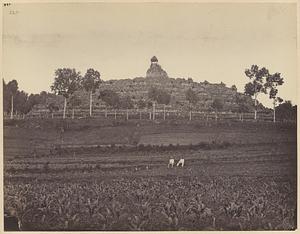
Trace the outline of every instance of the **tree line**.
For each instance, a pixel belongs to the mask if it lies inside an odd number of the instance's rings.
[[[23,91],[19,90],[18,84],[17,80],[8,81],[7,85],[3,79],[3,112],[8,113],[10,114],[11,118],[16,114],[26,114],[30,112],[34,106],[38,104],[42,104],[47,105],[47,100],[50,98],[54,99],[57,95],[43,91],[39,94],[29,94]],[[50,103],[49,108],[53,110],[57,110],[58,106],[54,103]]]
[[[83,76],[74,69],[68,68],[58,68],[54,74],[54,81],[50,88],[53,93],[48,93],[44,91],[39,94],[28,94],[23,91],[18,91],[18,84],[16,80],[12,80],[6,84],[3,79],[3,103],[4,111],[11,114],[11,119],[14,113],[21,113],[26,114],[37,104],[44,104],[48,108],[50,112],[57,111],[59,108],[56,102],[47,103],[47,99],[50,97],[54,98],[58,95],[63,97],[64,101],[63,114],[63,118],[65,118],[67,105],[73,109],[73,116],[75,108],[81,105],[81,101],[75,91],[84,89],[89,94],[89,115],[92,116],[94,95],[97,89],[99,89],[103,81],[101,80],[99,71],[89,68]],[[252,65],[250,69],[245,69],[245,75],[251,80],[245,86],[243,93],[254,98],[254,119],[257,119],[257,109],[259,105],[257,101],[257,97],[260,93],[267,94],[273,101],[274,123],[275,121],[275,113],[278,112],[278,117],[293,118],[296,107],[289,102],[282,103],[283,99],[277,96],[278,92],[278,87],[284,83],[280,73],[271,74],[266,68],[260,68],[256,65]],[[148,91],[148,99],[142,98],[135,103],[138,108],[155,108],[155,104],[169,105],[171,100],[171,95],[165,90],[161,88],[150,87]],[[130,96],[120,97],[118,93],[112,90],[101,90],[96,98],[100,99],[108,106],[115,108],[132,109],[135,104]],[[200,100],[197,94],[193,89],[189,88],[185,93],[185,98],[189,104],[190,114],[190,120],[192,109]],[[236,93],[235,101],[237,105],[236,111],[240,113],[249,112],[249,105],[246,104],[246,96]],[[217,112],[222,110],[224,106],[224,100],[221,98],[215,98],[212,102],[209,108]],[[236,87],[233,85],[231,89],[237,91]],[[283,110],[286,114],[282,114]]]

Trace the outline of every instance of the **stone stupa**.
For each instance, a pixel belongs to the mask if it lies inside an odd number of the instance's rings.
[[[157,60],[156,56],[153,56],[151,59],[151,64],[149,69],[147,70],[146,75],[147,78],[168,78],[168,75],[166,71],[164,71],[158,63],[158,58]]]

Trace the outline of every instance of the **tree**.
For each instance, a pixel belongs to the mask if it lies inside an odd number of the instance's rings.
[[[259,93],[266,93],[266,90],[264,86],[264,78],[266,78],[267,77],[269,73],[267,69],[263,67],[264,68],[258,69],[260,68],[256,65],[252,65],[250,69],[246,69],[245,72],[246,76],[250,79],[250,82],[245,85],[245,88],[244,92],[245,94],[250,96],[254,96],[255,110],[254,118],[256,121],[257,117],[257,97]]]
[[[47,107],[47,108],[52,116],[53,119],[53,113],[54,111],[58,111],[59,109],[59,107],[55,104],[57,103],[52,102],[48,104]]]
[[[88,92],[89,92],[90,98],[90,111],[89,113],[91,117],[92,115],[92,102],[93,98],[92,97],[93,93],[95,93],[96,89],[98,89],[100,85],[101,82],[100,77],[100,73],[97,71],[91,68],[89,69],[88,69],[82,80],[82,85],[84,89]]]
[[[199,100],[197,95],[190,87],[185,93],[186,99],[189,103],[190,112],[188,113],[190,113],[189,115],[190,121],[192,118],[192,105],[195,105],[198,101]]]
[[[155,103],[167,105],[169,104],[171,99],[171,95],[166,91],[165,90],[152,87],[148,90],[148,98],[154,103],[152,104],[153,110],[153,121],[155,118]],[[164,109],[165,111],[165,108]]]
[[[211,107],[216,111],[218,111],[222,110],[224,105],[224,101],[222,99],[218,98],[216,98],[212,103]]]
[[[16,112],[24,114],[28,113],[27,108],[28,95],[26,92],[18,90],[18,82],[15,80],[10,81],[6,86],[4,79],[3,81],[3,110],[8,113],[9,111],[12,119],[13,117],[13,113]]]
[[[26,113],[30,112],[34,105],[42,103],[41,102],[40,95],[38,94],[30,94],[27,100],[25,109],[27,110],[25,111]]]
[[[146,100],[140,99],[137,103],[138,108],[141,109],[145,108],[147,105],[148,104],[144,101]]]
[[[8,83],[6,86],[6,90],[5,90],[8,94],[8,95],[11,99],[10,105],[11,103],[10,109],[11,113],[10,117],[11,119],[13,118],[14,108],[14,98],[17,93],[18,89],[18,82],[15,80],[13,80],[9,82]]]
[[[270,74],[269,73],[266,79],[265,88],[265,89],[269,91],[269,98],[272,99],[273,99],[273,122],[276,122],[276,107],[275,109],[277,102],[282,103],[283,101],[284,100],[279,97],[277,97],[278,90],[277,87],[278,86],[282,85],[284,83],[283,78],[282,78],[280,73],[276,73],[272,75]]]
[[[238,106],[237,110],[240,115],[240,120],[243,121],[243,115],[244,113],[249,111],[249,107],[246,103],[246,98],[245,96],[240,94],[236,94],[235,99],[236,97],[236,102]]]
[[[277,119],[284,120],[293,120],[293,121],[297,120],[297,105],[292,105],[291,101],[284,101],[286,102],[279,104],[276,108],[275,106],[276,110]]]
[[[121,98],[119,105],[119,107],[125,109],[129,109],[133,108],[134,104],[133,106],[133,102],[132,99],[128,96]]]
[[[60,69],[62,68],[55,70],[55,77],[53,85],[52,84],[51,89],[55,94],[62,95],[64,98],[64,105],[63,118],[65,118],[67,102],[67,100],[79,87],[79,85],[81,77],[80,73],[75,71],[75,69],[66,68]]]
[[[196,93],[190,88],[185,92],[185,94],[186,100],[191,104],[195,105],[198,101],[199,99]]]
[[[3,111],[7,113],[8,113],[10,109],[9,105],[10,107],[10,99],[6,83],[5,82],[3,78]]]
[[[17,91],[16,95],[15,96],[14,101],[15,105],[14,103],[15,108],[14,109],[20,113],[24,114],[28,113],[27,112],[26,104],[28,99],[28,94],[23,91]]]
[[[98,100],[99,99],[103,100],[106,104],[114,108],[118,108],[120,104],[120,98],[118,94],[114,91],[110,90],[102,90],[104,91],[100,91],[100,95],[98,96]]]
[[[222,99],[218,98],[214,99],[214,100],[211,105],[211,107],[215,110],[216,114],[216,121],[217,119],[217,115],[219,111],[223,109],[224,105],[224,101]]]
[[[72,94],[69,99],[68,102],[72,109],[72,119],[74,119],[74,109],[79,106],[80,106],[81,102],[80,98],[76,95],[74,94]]]
[[[147,104],[147,108],[152,108],[153,106],[153,102],[152,101],[148,101]]]
[[[153,87],[151,87],[148,91],[148,98],[154,100],[157,98],[157,89]]]
[[[39,103],[41,103],[45,104],[47,100],[48,94],[46,91],[42,91],[41,93],[40,91],[39,98]]]
[[[157,102],[159,104],[163,104],[167,105],[169,104],[171,99],[171,95],[166,91],[162,89],[154,88],[156,87],[151,87],[148,91],[148,98],[153,101]]]

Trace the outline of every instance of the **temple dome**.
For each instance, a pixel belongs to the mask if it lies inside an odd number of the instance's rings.
[[[151,63],[158,62],[158,60],[156,56],[153,56],[151,59]]]
[[[151,77],[149,78],[168,78],[167,72],[163,70],[159,64],[158,63],[157,64],[158,60],[154,55],[151,59],[151,63],[150,67],[147,71],[146,76],[147,78]]]

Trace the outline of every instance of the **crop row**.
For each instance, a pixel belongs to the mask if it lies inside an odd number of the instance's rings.
[[[5,209],[16,214],[22,223],[22,230],[167,230],[259,230],[263,229],[284,230],[295,229],[296,197],[296,190],[294,184],[290,181],[277,182],[268,179],[232,177],[200,178],[195,177],[187,179],[174,177],[174,179],[148,178],[122,178],[109,181],[96,180],[88,182],[55,182],[28,184],[6,184],[4,191]]]

